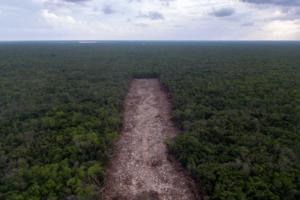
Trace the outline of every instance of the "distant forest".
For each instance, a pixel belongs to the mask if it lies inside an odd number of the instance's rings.
[[[167,142],[169,151],[196,181],[202,199],[221,200],[300,200],[300,44],[272,43],[150,43],[122,43],[78,44],[70,42],[65,44],[45,43],[0,43],[0,199],[12,200],[101,199],[101,190],[104,181],[107,164],[113,153],[113,141],[118,139],[122,124],[122,105],[132,77],[157,77],[168,92],[173,105],[171,117],[181,131],[176,138]]]

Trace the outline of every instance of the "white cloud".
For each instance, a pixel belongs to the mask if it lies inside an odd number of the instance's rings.
[[[43,10],[41,14],[44,19],[50,24],[54,27],[59,29],[64,28],[70,29],[74,28],[80,24],[71,16],[59,16],[54,13],[52,13],[47,10]]]
[[[300,20],[276,20],[268,23],[263,26],[262,29],[261,33],[257,35],[262,39],[266,39],[265,38],[272,40],[284,40],[286,39],[295,40],[300,38]]]
[[[0,19],[0,40],[9,37],[5,34],[11,30],[16,30],[15,24],[21,24],[15,32],[14,38],[26,39],[22,31],[40,29],[44,31],[37,31],[35,36],[33,33],[30,39],[38,38],[51,39],[197,39],[201,40],[208,39],[296,39],[300,39],[297,29],[299,29],[299,15],[295,14],[300,10],[299,6],[290,6],[286,7],[281,4],[254,4],[244,3],[238,0],[74,0],[26,0],[21,2],[18,0],[12,0],[0,3],[1,18]],[[24,18],[29,19],[22,22],[18,22]]]

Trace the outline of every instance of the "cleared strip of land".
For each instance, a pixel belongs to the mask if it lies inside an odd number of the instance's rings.
[[[124,126],[120,140],[116,144],[117,148],[116,155],[113,159],[110,167],[108,171],[108,179],[106,182],[104,195],[105,199],[128,199],[132,200],[145,199],[176,200],[191,200],[195,199],[194,186],[193,182],[189,179],[177,165],[169,160],[165,143],[166,140],[175,136],[176,130],[170,119],[170,104],[166,94],[161,88],[158,79],[135,79],[132,82],[128,96],[126,97],[124,111]]]

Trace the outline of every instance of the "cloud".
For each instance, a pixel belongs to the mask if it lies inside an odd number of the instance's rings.
[[[251,39],[300,39],[299,28],[300,5],[298,0],[195,0],[29,0],[25,1],[15,0],[1,1],[0,6],[1,15],[0,22],[0,39],[58,39],[90,39],[94,40],[101,39],[181,39],[201,40],[210,39],[214,40]],[[20,18],[25,19],[20,22]]]
[[[160,0],[160,1],[163,5],[168,6],[173,2],[177,0]]]
[[[266,11],[267,9],[271,9],[273,10],[272,14],[270,11],[270,16],[272,16],[273,20],[288,20],[299,19],[300,13],[300,0],[242,0],[242,2],[245,2],[251,4],[256,5],[258,11],[262,9]]]
[[[274,39],[277,40],[291,39],[296,40],[300,38],[300,20],[277,20],[266,23],[261,27],[262,31],[260,31],[257,35],[258,38],[266,38],[270,40]]]
[[[102,9],[103,13],[107,15],[110,15],[115,13],[115,11],[113,10],[111,5],[105,5]]]
[[[135,26],[139,27],[144,28],[148,26],[148,24],[142,23],[136,23]]]
[[[90,1],[91,0],[61,0],[63,1],[73,3],[82,3]]]
[[[232,8],[221,8],[221,9],[213,11],[211,14],[217,17],[227,17],[233,15],[235,12],[236,11]]]
[[[164,19],[164,17],[160,12],[154,11],[152,11],[145,14],[142,14],[138,15],[138,18],[147,18],[151,20],[160,20]]]
[[[247,22],[240,24],[244,27],[250,27],[255,25],[255,23],[253,22]]]
[[[275,5],[290,6],[299,6],[300,4],[300,0],[242,0],[242,2],[244,2],[256,4],[271,4]]]
[[[67,29],[65,28],[70,28],[74,27],[77,23],[77,21],[71,16],[60,16],[47,10],[43,10],[41,14],[45,21],[52,26],[57,29],[61,29],[62,28]]]

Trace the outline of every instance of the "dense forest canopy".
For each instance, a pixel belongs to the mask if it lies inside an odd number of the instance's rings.
[[[169,150],[188,171],[198,184],[200,193],[204,198],[217,199],[300,199],[300,43],[270,42],[233,42],[113,42],[91,44],[63,43],[39,43],[0,43],[0,199],[16,200],[27,199],[93,199],[101,197],[101,189],[105,176],[105,168],[113,150],[113,141],[117,139],[122,125],[122,103],[132,77],[158,77],[170,95],[173,106],[172,115],[181,132],[174,140],[168,142]]]

